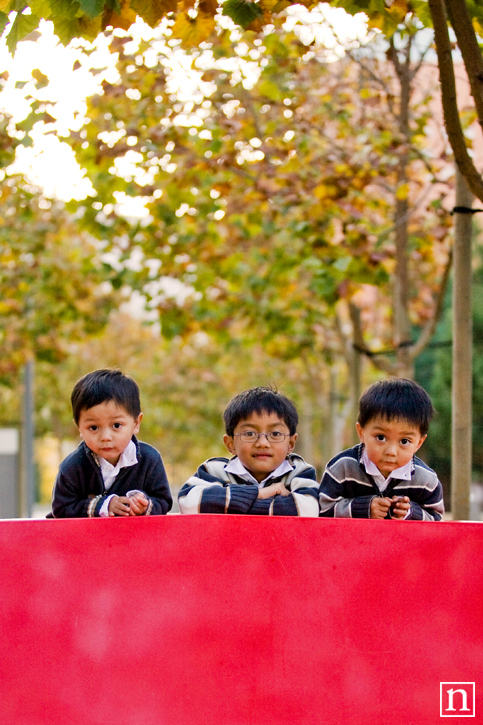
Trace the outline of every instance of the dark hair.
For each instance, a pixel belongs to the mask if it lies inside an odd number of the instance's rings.
[[[372,384],[362,395],[359,401],[359,413],[358,422],[362,428],[372,419],[380,417],[389,421],[396,420],[405,420],[419,428],[421,435],[426,435],[429,427],[429,423],[434,413],[434,409],[430,398],[426,391],[418,384],[408,379],[389,378]]]
[[[261,415],[262,413],[275,414],[284,421],[289,429],[290,435],[295,435],[298,422],[298,414],[294,403],[284,395],[270,387],[256,387],[245,391],[234,397],[228,404],[223,414],[226,434],[230,436],[234,436],[234,431],[239,422],[247,419],[253,414]]]
[[[71,395],[71,399],[74,421],[78,424],[81,412],[104,402],[114,401],[118,405],[124,408],[129,415],[136,419],[141,411],[139,389],[137,384],[131,377],[124,375],[120,369],[99,369],[85,375],[76,382]]]

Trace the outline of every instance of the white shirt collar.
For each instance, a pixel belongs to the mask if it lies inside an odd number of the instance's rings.
[[[124,450],[115,466],[101,456],[94,454],[100,468],[106,490],[109,489],[121,469],[125,467],[129,467],[135,465],[138,461],[136,453],[136,445],[132,439]]]
[[[228,472],[239,476],[248,482],[256,485],[262,488],[267,481],[273,478],[280,476],[293,470],[293,468],[289,461],[286,459],[273,471],[269,473],[267,477],[260,482],[258,482],[252,474],[243,466],[238,457],[235,457],[230,460],[225,469]]]
[[[381,492],[386,489],[391,479],[395,479],[410,480],[412,473],[412,459],[406,464],[391,472],[387,478],[383,476],[375,464],[369,459],[365,446],[362,455],[362,462],[364,465],[366,472],[373,477]]]

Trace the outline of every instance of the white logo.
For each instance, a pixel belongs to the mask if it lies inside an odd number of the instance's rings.
[[[475,717],[475,682],[440,682],[440,717]]]

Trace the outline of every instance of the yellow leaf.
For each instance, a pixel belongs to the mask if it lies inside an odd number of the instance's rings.
[[[407,199],[409,192],[409,183],[404,183],[406,184],[402,184],[397,188],[396,193],[396,198],[399,200],[403,200]]]
[[[215,24],[214,16],[205,15],[199,12],[196,17],[192,18],[186,13],[179,13],[172,28],[173,36],[182,40],[186,46],[197,46],[208,38],[214,30]]]
[[[313,194],[316,198],[320,200],[327,197],[331,195],[331,189],[325,185],[324,184],[320,184],[313,189]]]
[[[104,13],[103,20],[103,27],[111,26],[115,28],[120,28],[127,31],[136,20],[136,12],[130,8],[130,4],[128,0],[124,0],[121,3],[121,9],[120,13],[109,10]]]

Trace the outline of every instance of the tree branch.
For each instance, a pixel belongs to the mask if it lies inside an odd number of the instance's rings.
[[[433,23],[438,60],[444,117],[446,130],[455,158],[458,167],[465,178],[470,189],[479,200],[483,201],[483,178],[475,167],[466,147],[465,140],[461,125],[457,103],[457,96],[451,45],[448,30],[444,0],[427,0]]]
[[[480,125],[483,130],[483,58],[472,22],[465,0],[445,0],[446,6],[451,23],[455,32],[459,48],[463,58],[469,81]]]

